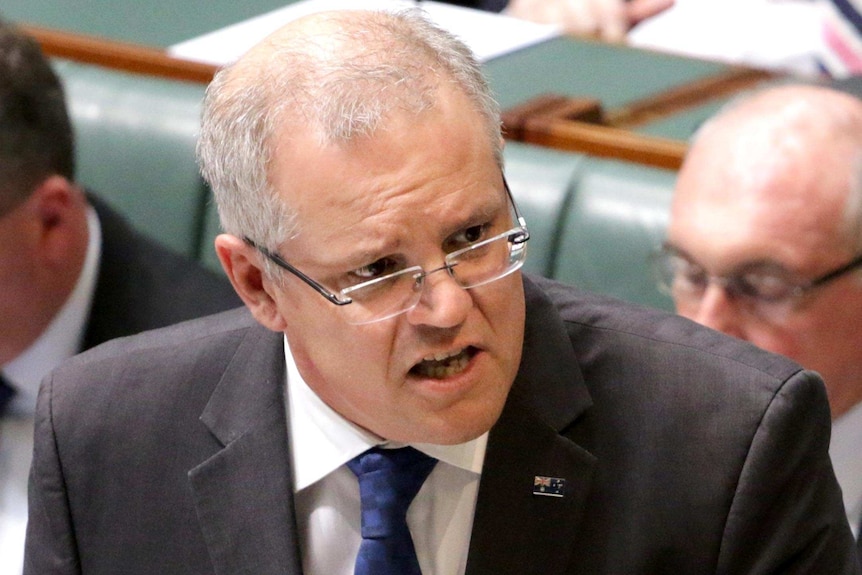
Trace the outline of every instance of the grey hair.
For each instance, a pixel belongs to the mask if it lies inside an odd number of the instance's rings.
[[[213,189],[223,230],[239,237],[247,236],[272,249],[297,232],[296,216],[271,186],[268,169],[275,153],[276,133],[284,133],[293,126],[311,127],[322,145],[342,143],[373,135],[394,111],[406,111],[417,114],[434,107],[440,82],[450,82],[468,97],[482,117],[498,164],[502,165],[500,111],[476,59],[465,43],[428,21],[422,12],[414,9],[398,12],[348,11],[315,15],[322,24],[310,32],[276,33],[231,66],[220,71],[206,91],[197,155],[202,174]]]

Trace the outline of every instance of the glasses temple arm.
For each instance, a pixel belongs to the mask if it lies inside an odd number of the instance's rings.
[[[502,176],[505,190],[511,204],[514,210],[514,214],[520,227],[524,229],[524,235],[517,243],[522,243],[529,240],[530,236],[526,221],[519,209],[512,194],[505,175]]]
[[[294,275],[314,289],[332,303],[339,306],[353,303],[351,298],[341,299],[335,294],[328,290],[323,286],[290,264],[279,255],[258,244],[246,236],[243,236],[243,241],[257,250],[275,264]]]

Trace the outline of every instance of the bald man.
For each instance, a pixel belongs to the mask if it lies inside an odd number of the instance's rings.
[[[664,285],[672,295],[679,313],[693,320],[791,358],[824,376],[834,423],[830,450],[850,521],[857,535],[862,509],[862,461],[856,452],[862,439],[862,205],[862,100],[822,87],[784,86],[765,90],[736,103],[710,121],[698,133],[679,174],[665,249],[659,263]]]

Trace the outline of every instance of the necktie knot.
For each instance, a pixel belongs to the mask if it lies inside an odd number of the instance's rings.
[[[357,477],[359,483],[361,503],[361,529],[362,541],[357,559],[355,575],[403,575],[420,574],[412,539],[406,521],[407,510],[437,461],[413,448],[387,449],[376,447],[365,452],[346,464]]]

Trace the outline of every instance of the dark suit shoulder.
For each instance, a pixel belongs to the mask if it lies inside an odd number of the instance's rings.
[[[524,361],[531,362],[518,388],[562,435],[596,458],[576,551],[579,573],[698,573],[851,572],[850,537],[828,454],[830,419],[825,389],[820,377],[789,360],[671,314],[592,294],[545,279],[526,278],[527,324]],[[807,570],[787,569],[790,561],[818,566]]]
[[[769,379],[782,381],[803,369],[798,364],[787,358],[764,350],[749,343],[705,327],[675,314],[634,304],[598,294],[589,293],[561,283],[541,278],[532,278],[547,296],[559,313],[581,358],[585,361],[599,355],[615,354],[620,361],[645,359],[644,353],[661,366],[668,367],[676,360],[694,362],[693,366],[704,364],[720,366],[725,369],[760,372]],[[628,356],[633,350],[639,350],[635,356]],[[606,345],[612,338],[614,345]]]
[[[82,352],[58,367],[55,371],[63,375],[68,372],[92,369],[94,364],[118,362],[124,363],[140,355],[157,358],[158,362],[163,362],[162,358],[170,358],[170,362],[197,361],[197,354],[220,353],[232,339],[243,336],[250,330],[268,331],[257,323],[247,308],[243,306],[222,312],[179,322],[165,327],[157,328],[113,339]]]
[[[159,438],[169,442],[176,433],[208,444],[210,435],[199,419],[228,373],[254,373],[247,385],[242,386],[233,402],[242,413],[245,402],[252,404],[264,396],[277,400],[284,371],[282,336],[259,325],[244,307],[111,341],[80,354],[56,368],[42,383],[38,410],[50,416],[58,437],[69,453],[101,446],[106,449],[104,441],[124,441],[131,444],[149,445]],[[108,429],[111,439],[104,437]]]
[[[113,338],[124,336],[237,307],[243,305],[225,276],[203,267],[196,261],[176,253],[139,232],[119,214],[92,193],[87,198],[97,211],[102,232],[102,251],[98,278],[83,348],[86,349]]]

